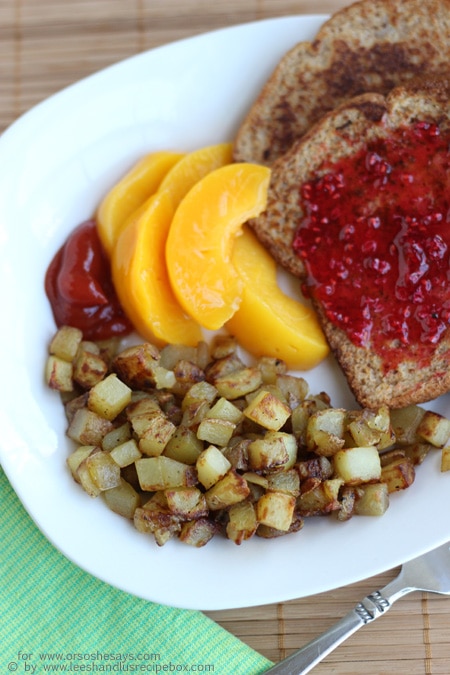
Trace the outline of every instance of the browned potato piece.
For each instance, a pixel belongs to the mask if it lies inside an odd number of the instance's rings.
[[[96,384],[104,378],[108,370],[108,366],[104,359],[100,354],[99,348],[95,349],[91,348],[93,343],[89,343],[82,341],[80,345],[73,363],[73,379],[79,386],[85,389],[90,389]],[[94,348],[96,347],[94,342]]]
[[[239,545],[244,541],[249,539],[255,534],[258,524],[254,505],[249,502],[244,501],[234,505],[228,511],[229,520],[226,526],[226,534],[228,539],[232,540],[235,544]]]
[[[45,370],[45,379],[48,387],[63,393],[74,391],[73,374],[73,364],[56,356],[50,355],[47,360]]]
[[[189,486],[195,485],[197,481],[197,477],[194,469],[189,466],[165,456],[147,457],[138,459],[135,464],[140,485],[142,490],[152,492],[169,488]]]
[[[297,501],[297,509],[299,514],[303,516],[307,516],[330,513],[341,508],[339,497],[339,492],[343,484],[342,479],[334,479],[312,482],[313,487],[304,493],[303,488],[303,483],[300,496]]]
[[[346,411],[342,409],[331,409],[321,410],[315,412],[308,418],[306,429],[306,442],[308,449],[320,455],[329,457],[333,455],[344,446],[345,442],[344,438]]]
[[[380,516],[384,514],[389,506],[389,495],[388,486],[384,483],[374,483],[358,487],[356,491],[356,499],[354,507],[354,511],[356,515],[376,516]]]
[[[274,431],[278,431],[287,421],[291,413],[290,407],[284,403],[278,398],[268,391],[263,389],[252,399],[248,406],[244,409],[243,414],[250,419],[266,429]]]
[[[186,426],[178,426],[166,445],[164,451],[164,455],[178,461],[190,465],[194,465],[203,449],[203,442],[199,439],[194,431]]]
[[[244,367],[239,370],[235,370],[228,374],[219,376],[214,380],[214,384],[219,394],[229,400],[233,400],[242,397],[255,390],[262,384],[262,378],[261,371],[255,367]]]
[[[231,464],[217,447],[211,445],[201,452],[196,462],[196,468],[199,481],[206,489],[210,488],[226,475],[231,468]]]
[[[247,448],[250,468],[256,471],[270,471],[283,469],[286,470],[292,467],[296,461],[297,451],[297,443],[295,437],[291,434],[283,432],[267,431],[263,438],[258,438],[250,443]]]
[[[154,370],[157,365],[160,365],[160,354],[158,348],[154,345],[149,343],[139,345],[130,347],[124,350],[114,358],[112,366],[114,370],[123,382],[133,389],[142,390],[146,390],[154,386],[155,382],[154,377]]]
[[[374,446],[368,446],[364,447],[358,447],[341,450],[336,453],[333,458],[333,462],[336,475],[342,478],[347,485],[357,485],[373,481],[379,481],[381,476],[381,465],[379,453]]]
[[[204,495],[197,487],[191,487],[173,488],[164,490],[164,495],[166,499],[168,507],[171,513],[178,516],[181,520],[192,520],[207,517],[208,511]]]
[[[119,485],[103,492],[102,493],[102,497],[110,510],[111,510],[125,518],[132,520],[134,517],[135,510],[140,506],[140,498],[138,494],[132,486],[128,482],[121,478]]]
[[[421,420],[417,428],[417,435],[422,439],[434,446],[440,448],[444,447],[450,437],[450,420],[437,413],[430,411],[426,411]]]
[[[233,469],[230,469],[228,473],[208,490],[205,494],[207,505],[210,511],[216,511],[227,507],[242,501],[248,496],[250,491],[246,480]]]
[[[83,338],[82,330],[69,326],[61,326],[54,335],[49,346],[49,353],[67,362],[72,362],[76,355],[79,346]]]
[[[131,389],[118,378],[116,374],[111,374],[93,386],[90,390],[88,400],[88,408],[100,416],[108,420],[112,420],[118,416],[131,401]]]
[[[387,485],[388,491],[390,493],[404,489],[410,486],[415,481],[415,471],[413,463],[407,457],[396,460],[382,468],[380,480]]]
[[[71,439],[82,445],[101,445],[103,437],[112,430],[113,426],[112,422],[98,415],[84,406],[76,411],[68,427],[67,434]]]
[[[267,492],[256,502],[256,517],[259,523],[283,531],[288,531],[291,524],[294,512],[296,501],[294,496],[283,492]]]
[[[440,468],[441,472],[445,472],[450,470],[450,447],[448,446],[447,446],[442,449],[441,458],[441,464]]]
[[[214,523],[205,518],[186,522],[182,524],[179,535],[179,539],[184,543],[198,548],[206,545],[217,532],[217,528]]]

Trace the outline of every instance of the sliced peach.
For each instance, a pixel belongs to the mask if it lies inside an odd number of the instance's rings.
[[[292,368],[303,370],[312,368],[325,358],[329,351],[328,346],[313,310],[287,295],[278,287],[276,263],[250,230],[245,228],[243,235],[236,240],[232,258],[233,265],[238,272],[244,285],[241,304],[234,316],[227,323],[227,330],[235,336],[243,347],[256,356],[266,355],[282,359]]]
[[[170,196],[175,210],[191,188],[201,179],[212,171],[223,166],[231,163],[232,159],[232,143],[217,144],[219,145],[210,146],[196,150],[187,154],[170,169],[162,181],[159,188],[160,191],[167,190]]]
[[[234,242],[244,223],[250,218],[257,216],[265,207],[270,171],[267,167],[248,163],[237,163],[227,165],[209,173],[192,188],[181,202],[174,216],[167,241],[166,256],[169,277],[175,294],[184,310],[204,327],[213,330],[220,328],[234,313],[240,305],[243,282],[230,261]]]
[[[113,280],[121,303],[133,324],[143,337],[158,343],[180,343],[195,345],[203,337],[197,323],[185,314],[172,291],[166,267],[165,250],[167,236],[175,209],[192,186],[211,171],[231,161],[231,144],[221,144],[200,149],[186,155],[170,169],[162,181],[156,194],[139,207],[126,224],[113,250],[112,259]]]
[[[130,218],[120,235],[112,253],[111,264],[113,282],[120,301],[127,315],[139,333],[143,338],[161,345],[167,343],[180,343],[195,346],[202,338],[201,330],[197,323],[183,312],[171,289],[165,262],[165,244],[173,213],[173,208],[169,195],[165,192],[155,194],[148,200],[146,207]]]
[[[184,154],[162,151],[149,154],[142,159],[110,190],[101,203],[97,211],[97,226],[100,239],[106,252],[109,256],[128,217],[146,201],[151,195],[155,193],[167,172],[182,158]]]

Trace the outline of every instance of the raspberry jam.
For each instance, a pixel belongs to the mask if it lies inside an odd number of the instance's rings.
[[[449,327],[450,319],[450,207],[449,203],[450,171],[449,151],[450,134],[441,132],[437,125],[420,122],[414,126],[391,132],[388,138],[374,140],[352,156],[321,167],[321,177],[301,185],[300,200],[305,216],[297,230],[293,245],[295,251],[305,263],[307,274],[304,292],[319,301],[330,321],[343,330],[355,344],[373,349],[387,361],[387,349],[390,363],[395,362],[395,351],[410,345],[420,346],[420,357],[427,359]]]

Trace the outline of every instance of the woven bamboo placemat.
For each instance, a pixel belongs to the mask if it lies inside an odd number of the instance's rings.
[[[237,23],[299,13],[330,13],[350,2],[343,0],[229,0],[221,3],[202,0],[81,0],[0,0],[0,132],[35,104],[69,84],[102,68],[134,54],[174,40]],[[450,675],[450,602],[425,594],[414,594],[396,604],[383,619],[366,626],[315,669],[317,673],[340,675],[390,675],[394,673],[413,675]],[[382,575],[332,592],[300,600],[247,609],[207,613],[210,617],[255,649],[274,661],[280,660],[330,626],[368,593],[386,584],[395,575],[396,569]],[[334,556],[330,551],[330,566]]]

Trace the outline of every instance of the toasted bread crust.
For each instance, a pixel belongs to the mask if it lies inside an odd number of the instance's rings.
[[[354,154],[370,140],[387,137],[394,129],[412,124],[419,120],[437,123],[444,132],[450,131],[450,76],[422,81],[415,81],[392,90],[387,96],[376,94],[364,94],[346,103],[329,113],[273,165],[266,212],[250,223],[258,237],[280,264],[302,280],[306,279],[306,269],[292,247],[295,232],[304,215],[299,197],[299,186],[327,170],[321,167],[324,162],[335,161]],[[439,343],[432,360],[425,368],[419,367],[415,345],[409,345],[401,362],[396,368],[386,369],[377,355],[369,348],[357,346],[339,329],[326,318],[320,306],[316,305],[319,318],[331,349],[338,361],[358,402],[365,407],[376,407],[382,404],[399,407],[432,399],[450,389],[450,328]]]
[[[390,89],[426,73],[431,75],[447,71],[450,54],[450,0],[363,0],[339,11],[323,25],[312,42],[301,42],[283,57],[252,106],[237,134],[234,146],[235,161],[247,161],[270,165],[326,113],[347,100],[366,92],[386,94]]]

